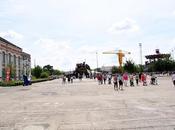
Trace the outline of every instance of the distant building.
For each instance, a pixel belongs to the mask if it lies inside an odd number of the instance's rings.
[[[113,66],[103,66],[100,68],[102,72],[106,72],[111,73],[112,71]]]
[[[10,68],[10,79],[19,80],[21,80],[23,75],[30,75],[31,73],[31,58],[30,54],[23,52],[22,48],[19,47],[13,44],[5,39],[0,37],[0,81],[3,80],[5,80],[7,75],[6,69],[9,68]]]
[[[156,61],[160,59],[169,59],[171,55],[169,54],[164,54],[160,53],[159,49],[157,49],[155,50],[156,54],[148,55],[145,56],[146,59],[150,61],[146,61],[146,65]]]

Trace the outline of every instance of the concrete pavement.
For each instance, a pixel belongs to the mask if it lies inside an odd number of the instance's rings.
[[[142,87],[144,86],[132,87],[124,87],[125,91],[114,91],[112,85],[99,85],[95,80],[83,79],[83,81],[76,80],[73,84],[67,84],[63,85],[60,80],[55,80],[41,83],[37,83],[27,87],[22,87],[22,86],[10,88],[4,88],[0,87],[0,130],[78,130],[76,129],[83,130],[117,130],[115,129],[124,130],[142,129],[145,130],[175,130],[175,89],[172,84],[171,79],[167,77],[159,78],[160,86],[150,86]]]

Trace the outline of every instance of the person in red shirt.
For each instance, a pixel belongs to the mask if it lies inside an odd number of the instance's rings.
[[[143,81],[143,86],[147,86],[147,82],[146,77],[147,79],[146,74],[142,73],[141,78],[142,83]]]

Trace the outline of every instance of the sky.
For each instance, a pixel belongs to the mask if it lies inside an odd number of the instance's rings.
[[[161,53],[175,53],[175,0],[0,0],[0,36],[20,47],[22,47],[25,52],[31,54],[32,68],[34,65],[34,60],[36,65],[44,66],[48,64],[52,65],[55,69],[66,71],[74,70],[77,63],[85,62],[90,65],[91,68],[97,68],[97,58],[98,60],[98,67],[118,65],[118,60],[116,55],[105,55],[101,52],[120,49],[132,53],[124,58],[124,62],[129,59],[133,60],[136,64],[140,63],[139,43],[142,43],[143,61],[145,61],[145,55],[154,54],[156,49],[159,48]]]

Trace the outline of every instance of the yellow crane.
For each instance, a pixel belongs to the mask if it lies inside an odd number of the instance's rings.
[[[107,51],[102,53],[105,54],[116,54],[118,57],[119,67],[121,71],[122,69],[123,57],[125,57],[125,54],[132,54],[130,52],[122,50],[115,50],[113,51]]]

